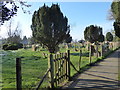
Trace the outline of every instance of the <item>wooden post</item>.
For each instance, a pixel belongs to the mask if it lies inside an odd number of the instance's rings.
[[[57,81],[59,85],[60,82],[60,78],[59,80],[60,74],[59,68],[60,66],[60,60],[57,61],[58,71],[58,80]],[[57,58],[60,58],[60,56],[61,55],[57,54]]]
[[[68,79],[67,74],[68,76],[68,69],[67,58],[67,52],[65,56],[66,56],[66,61],[65,59],[66,64],[65,68],[66,66],[66,79]]]
[[[91,65],[91,44],[90,46],[89,55],[89,60]]]
[[[49,72],[50,82],[50,87],[53,88],[54,88],[54,69],[53,56],[51,53],[48,59],[48,68],[50,68],[50,74]]]
[[[61,60],[57,60],[59,61],[59,77],[61,77],[61,68],[62,70],[61,64]],[[59,53],[59,58],[61,58],[61,53]],[[59,83],[61,83],[61,78],[59,78]]]
[[[17,90],[22,90],[22,82],[21,69],[21,58],[16,58],[16,82]]]
[[[80,72],[81,62],[82,50],[80,50],[80,54],[79,63],[79,70]]]
[[[67,54],[68,52],[68,78],[69,76],[68,80],[70,81],[71,80],[70,73],[70,50],[68,50]]]
[[[97,53],[97,59],[98,57],[98,53],[99,55],[98,50],[98,42],[96,46],[96,53],[97,51],[96,55]]]
[[[103,55],[103,46],[101,42],[101,58]]]
[[[55,61],[56,59],[55,63],[54,67],[55,65],[54,69],[55,67],[55,72],[54,76],[55,74],[55,80],[56,78],[55,83],[56,87],[57,85],[57,75],[56,75],[58,67],[57,66],[57,59],[56,61],[57,57],[55,53]]]

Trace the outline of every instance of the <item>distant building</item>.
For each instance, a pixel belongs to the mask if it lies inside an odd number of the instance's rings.
[[[26,36],[24,36],[23,40],[20,42],[24,45],[27,45],[28,44],[28,40]]]

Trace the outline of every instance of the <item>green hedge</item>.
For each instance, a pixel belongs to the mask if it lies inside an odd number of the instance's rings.
[[[19,43],[17,44],[4,44],[2,48],[4,50],[18,50],[19,48],[23,48],[23,44]]]

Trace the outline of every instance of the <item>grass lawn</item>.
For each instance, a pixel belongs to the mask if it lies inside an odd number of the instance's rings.
[[[4,54],[6,55],[2,56],[2,88],[16,88],[16,68],[15,70],[16,65],[15,58],[20,57],[22,57],[22,88],[34,88],[41,79],[45,73],[48,67],[48,62],[47,58],[44,58],[42,54],[43,52],[48,53],[48,51],[47,50],[37,51],[33,51],[30,49],[25,49],[27,50],[21,49],[20,49],[16,51],[0,51]],[[70,59],[73,64],[74,64],[77,69],[80,67],[78,67],[79,57],[80,59],[79,55],[79,51],[77,52],[72,49],[70,49]],[[82,54],[81,67],[83,67],[88,64],[89,64],[89,53],[84,47],[82,50]],[[76,72],[71,66],[71,76],[73,76]],[[46,79],[47,80],[43,83],[42,87],[44,87],[48,85],[48,80]],[[97,59],[94,55],[92,58],[92,62],[95,62]],[[64,49],[59,50],[62,52],[63,52],[67,51]]]
[[[3,82],[2,87],[5,88],[16,88],[16,82],[15,84],[16,76],[15,61],[16,56],[17,57],[22,57],[22,62],[21,60],[22,64],[22,87],[25,88],[30,88],[35,87],[40,80],[41,78],[44,74],[48,67],[47,62],[47,58],[43,58],[42,53],[43,52],[48,52],[46,51],[36,52],[29,50],[19,49],[21,50],[13,51],[2,51],[2,53],[6,54],[6,55],[2,57],[2,84]]]

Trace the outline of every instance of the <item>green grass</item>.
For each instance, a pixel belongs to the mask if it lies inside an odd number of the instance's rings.
[[[4,51],[2,52],[8,55],[3,56],[2,59],[2,83],[3,83],[2,87],[5,88],[16,88],[16,82],[15,84],[16,80],[16,76],[15,72],[16,74],[15,63],[15,58],[20,57],[22,57],[21,65],[22,67],[22,87],[25,88],[31,88],[35,87],[40,80],[44,74],[48,67],[47,62],[47,58],[43,58],[42,53],[42,52],[46,52],[47,54],[47,51],[43,51],[39,52],[40,51],[35,52],[30,50],[24,50],[22,49],[14,52],[10,51]]]
[[[20,57],[22,58],[22,88],[34,88],[38,83],[41,79],[45,73],[48,67],[48,62],[47,58],[44,58],[42,54],[43,52],[48,53],[48,51],[47,50],[37,51],[33,51],[30,49],[25,49],[27,50],[21,49],[20,50],[14,51],[3,51],[1,52],[6,54],[6,55],[2,57],[2,81],[3,85],[2,83],[2,88],[16,88],[16,68],[15,70],[16,65],[15,58]],[[70,49],[70,58],[71,62],[75,65],[75,67],[79,70],[78,64],[80,56],[79,58],[79,51],[74,51],[74,49]],[[82,48],[82,53],[81,66],[79,67],[83,68],[87,65],[89,64],[89,54],[88,54],[89,52],[84,48]],[[73,75],[77,73],[72,67],[71,67],[71,76],[75,76]],[[42,87],[46,87],[48,84],[48,79],[46,79],[44,83],[43,82]],[[96,61],[98,59],[94,56],[92,56],[92,63]],[[64,52],[66,51],[65,49],[61,49],[60,52]]]

